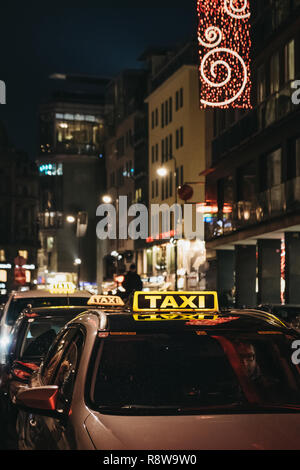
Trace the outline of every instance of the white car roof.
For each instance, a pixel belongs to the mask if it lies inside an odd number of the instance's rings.
[[[33,298],[54,297],[84,297],[89,298],[92,294],[87,291],[75,291],[74,293],[70,294],[62,293],[64,294],[59,294],[51,293],[46,289],[43,289],[39,290],[32,290],[21,292],[16,291],[11,294],[14,298]]]

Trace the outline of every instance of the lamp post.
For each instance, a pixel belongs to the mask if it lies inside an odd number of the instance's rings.
[[[178,245],[177,240],[175,237],[174,241],[175,273],[175,289],[177,292],[178,288]],[[177,209],[178,199],[178,192],[179,186],[177,186],[177,164],[175,156],[171,156],[172,161],[173,159],[174,165],[174,171],[173,173],[175,185],[174,184],[175,190],[175,205]],[[162,168],[157,169],[157,174],[161,177],[166,177],[168,173],[168,170],[164,167],[160,167]],[[177,212],[175,209],[175,233],[176,235],[178,221],[177,218]]]

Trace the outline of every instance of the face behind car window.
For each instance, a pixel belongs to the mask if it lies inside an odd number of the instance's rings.
[[[92,401],[98,406],[150,406],[199,407],[203,408],[230,407],[243,404],[300,404],[300,382],[299,371],[291,362],[290,340],[280,334],[275,340],[273,335],[262,337],[258,335],[250,335],[240,340],[220,335],[214,337],[191,335],[165,335],[139,335],[130,338],[108,338],[103,340],[103,351],[99,350],[99,361],[96,368],[94,386],[91,391]]]
[[[9,325],[13,325],[20,314],[29,304],[34,308],[41,307],[62,306],[64,305],[81,306],[87,305],[88,297],[69,297],[64,297],[25,298],[21,298],[13,299],[9,307],[6,323]]]

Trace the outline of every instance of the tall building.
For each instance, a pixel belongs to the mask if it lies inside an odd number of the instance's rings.
[[[38,198],[38,175],[35,163],[23,152],[16,150],[9,141],[3,125],[1,123],[0,128],[0,296],[5,295],[12,289],[28,288],[33,285],[36,275],[38,240],[37,220]]]
[[[199,109],[198,60],[197,47],[194,41],[172,49],[150,49],[144,53],[143,59],[148,62],[151,73],[151,89],[146,101],[148,105],[149,153],[148,178],[149,190],[149,236],[146,241],[146,246],[141,255],[140,270],[148,279],[149,288],[182,288],[195,289],[205,286],[205,253],[203,223],[200,231],[193,239],[188,239],[183,231],[183,237],[176,241],[174,237],[176,229],[175,217],[171,216],[169,226],[165,229],[161,218],[158,235],[152,237],[153,217],[150,206],[156,204],[169,208],[177,202],[183,207],[184,201],[180,196],[179,188],[187,185],[193,190],[192,198],[186,201],[193,209],[193,220],[195,220],[196,208],[201,211],[201,204],[204,200],[204,177],[199,175],[206,169],[206,112]],[[187,226],[186,217],[183,225]]]
[[[104,155],[105,123],[104,118],[106,108],[103,90],[109,80],[94,77],[68,76],[56,75],[52,78],[59,78],[59,92],[54,92],[50,100],[41,106],[39,114],[40,128],[40,144],[38,162],[40,193],[39,222],[40,226],[39,236],[40,240],[38,282],[42,284],[52,279],[79,281],[82,287],[96,287],[97,244],[96,239],[96,212],[98,196],[105,184]]]
[[[106,91],[106,100],[111,106],[111,110],[106,116],[108,134],[105,144],[106,190],[101,194],[100,203],[109,201],[115,206],[117,221],[121,218],[131,205],[137,203],[148,204],[148,180],[147,175],[148,159],[147,136],[147,107],[144,101],[148,91],[148,71],[141,69],[124,70],[108,84]],[[98,259],[103,261],[98,265],[98,285],[100,286],[104,283],[113,281],[115,275],[125,272],[130,264],[136,261],[136,251],[138,242],[127,236],[127,221],[123,224],[126,232],[123,236],[118,233],[116,239],[110,239],[98,242]],[[120,201],[122,196],[127,196],[127,207],[123,210]],[[118,232],[121,224],[117,223]]]
[[[206,244],[210,261],[210,288],[217,288],[220,293],[230,290],[235,291],[237,306],[255,306],[260,303],[300,303],[299,283],[300,277],[300,171],[300,131],[299,127],[300,107],[296,99],[295,80],[300,78],[300,0],[273,0],[268,2],[252,2],[252,55],[253,109],[246,111],[218,109],[214,111],[212,144],[210,154],[211,159],[207,176],[206,197],[207,210],[206,219]]]

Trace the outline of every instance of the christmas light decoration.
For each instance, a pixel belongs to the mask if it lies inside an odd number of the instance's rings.
[[[199,69],[200,79],[200,107],[241,108],[251,108],[250,94],[251,90],[250,65],[250,50],[251,46],[250,29],[250,7],[249,0],[198,0],[197,6],[199,22],[198,27],[198,34],[200,65]]]

